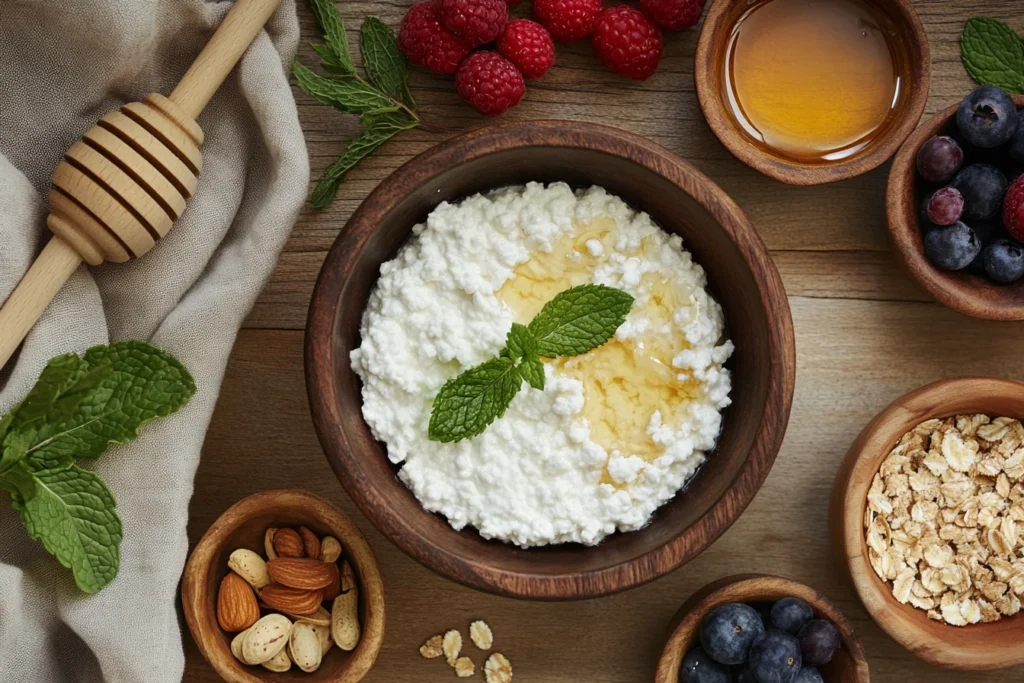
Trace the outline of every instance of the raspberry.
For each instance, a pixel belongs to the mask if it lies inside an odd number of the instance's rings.
[[[550,33],[541,25],[528,19],[517,19],[508,23],[498,42],[498,48],[501,54],[513,63],[526,78],[540,78],[555,62],[555,47]]]
[[[454,73],[461,61],[469,54],[470,50],[462,41],[443,27],[435,15],[432,0],[428,0],[412,5],[403,19],[398,38],[398,43],[404,55],[411,63],[425,67],[437,73],[444,74]]]
[[[668,31],[679,31],[693,26],[699,19],[705,4],[705,0],[640,0],[639,4],[641,9],[662,29]]]
[[[497,39],[508,20],[508,6],[504,0],[436,0],[435,12],[444,27],[472,48],[492,42]]]
[[[657,69],[662,53],[662,37],[660,32],[646,17],[641,11],[629,6],[617,6],[604,11],[595,27],[592,41],[598,57],[612,71],[631,78],[641,80],[648,78]]]
[[[525,84],[522,75],[512,63],[496,52],[483,50],[475,52],[463,61],[456,74],[456,84],[459,96],[479,112],[488,116],[497,116],[519,102],[525,91]]]
[[[560,42],[570,42],[590,36],[602,10],[602,0],[534,0],[534,13],[539,22],[549,30],[554,39]]]
[[[1024,176],[1020,176],[1009,186],[1004,197],[1003,212],[1003,221],[1006,228],[1014,238],[1020,241],[1024,241]]]

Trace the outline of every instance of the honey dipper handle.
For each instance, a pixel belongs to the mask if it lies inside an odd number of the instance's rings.
[[[54,236],[47,244],[0,310],[0,369],[4,366],[21,342],[66,281],[82,261],[81,256],[64,239]]]
[[[198,116],[278,6],[281,0],[237,0],[217,30],[169,97],[174,102],[193,120]]]

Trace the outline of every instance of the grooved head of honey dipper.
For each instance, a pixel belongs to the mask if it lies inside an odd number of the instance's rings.
[[[199,148],[204,136],[195,121],[185,116],[172,101],[154,93],[143,102],[131,103],[105,116],[78,141],[73,144],[55,171],[49,198],[52,213],[47,222],[51,230],[72,245],[88,263],[95,265],[105,260],[122,262],[146,253],[168,230],[185,209],[186,200],[194,193],[202,164]]]

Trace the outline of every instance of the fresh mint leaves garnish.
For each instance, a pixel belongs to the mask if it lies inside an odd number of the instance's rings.
[[[572,288],[560,293],[547,303],[529,325],[530,331],[537,340],[538,354],[542,357],[567,357],[582,354],[607,342],[623,322],[633,302],[633,297],[619,289],[598,285],[588,285]]]
[[[520,389],[524,380],[533,388],[543,389],[545,385],[544,365],[541,358],[567,357],[583,354],[606,343],[624,321],[634,300],[627,292],[602,285],[589,284],[571,288],[556,295],[527,326],[514,322],[507,336],[506,345],[498,356],[467,370],[445,383],[434,400],[428,431],[429,439],[444,442],[455,442],[481,434],[490,424],[503,415]]]
[[[975,17],[967,21],[961,39],[962,60],[969,75],[980,84],[999,87],[1009,92],[1024,93],[1024,43],[1009,25],[1000,20],[984,17]]]
[[[122,530],[112,494],[96,474],[77,466],[76,459],[99,457],[111,443],[124,443],[135,438],[143,424],[172,413],[184,406],[196,391],[192,377],[176,359],[145,342],[131,341],[90,348],[82,357],[72,354],[56,357],[47,364],[32,390],[12,411],[0,419],[0,487],[8,491],[29,535],[39,540],[65,566],[72,569],[78,588],[92,594],[110,582],[118,571]]]
[[[326,44],[311,44],[321,59],[323,68],[331,76],[319,76],[296,60],[292,70],[300,88],[320,102],[334,107],[344,112],[362,116],[362,133],[352,140],[343,154],[327,168],[314,189],[311,199],[314,208],[325,208],[332,203],[347,172],[398,133],[418,126],[420,122],[414,101],[407,87],[407,67],[391,29],[376,17],[365,18],[360,31],[360,45],[366,77],[361,77],[356,70],[348,44],[343,20],[332,0],[309,0]]]

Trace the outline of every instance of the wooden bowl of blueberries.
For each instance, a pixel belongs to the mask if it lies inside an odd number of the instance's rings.
[[[675,615],[669,627],[669,636],[656,669],[655,683],[869,683],[869,669],[860,639],[855,634],[849,621],[829,600],[807,585],[777,576],[750,574],[726,577],[710,583],[689,598]]]
[[[962,102],[937,113],[906,141],[892,163],[887,192],[887,216],[891,240],[898,255],[911,275],[939,302],[968,316],[996,320],[1024,320],[1024,127],[1024,96],[1012,96],[996,87],[986,86],[973,90]]]

